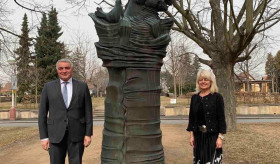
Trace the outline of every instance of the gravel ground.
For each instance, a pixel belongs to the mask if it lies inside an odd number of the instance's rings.
[[[265,163],[275,164],[280,163],[280,123],[263,123],[259,124],[237,124],[237,130],[233,132],[229,132],[225,135],[226,139],[224,143],[224,159],[223,163],[228,164],[236,164],[240,163],[245,164],[267,164]],[[43,150],[40,145],[40,142],[38,138],[38,131],[37,127],[0,127],[0,155],[1,163],[6,164],[48,164],[49,162],[48,152]],[[185,131],[186,125],[180,124],[182,125],[162,125],[161,127],[163,134],[163,138],[162,140],[165,152],[166,164],[192,164],[192,150],[189,144],[189,134]],[[93,143],[87,148],[85,150],[83,161],[84,164],[100,164],[100,157],[102,137],[102,126],[95,126],[94,128]]]

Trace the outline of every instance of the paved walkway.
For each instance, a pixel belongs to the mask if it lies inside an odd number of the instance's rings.
[[[280,115],[241,115],[237,116],[237,123],[263,123],[268,122],[266,123],[280,122]],[[6,120],[0,120],[0,127],[15,126],[23,127],[34,126],[38,126],[38,124],[37,119],[24,119],[20,120],[16,120],[14,121]],[[164,124],[183,124],[187,125],[188,121],[188,116],[162,116],[161,119],[161,123]],[[94,126],[102,126],[104,123],[104,117],[95,117],[94,116],[93,121]]]

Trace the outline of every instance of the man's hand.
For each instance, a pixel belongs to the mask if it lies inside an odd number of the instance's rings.
[[[87,147],[90,145],[91,141],[91,136],[85,136],[84,139],[84,146]]]
[[[47,151],[48,151],[49,147],[50,149],[49,139],[45,139],[47,140],[42,140],[41,143],[42,148]]]

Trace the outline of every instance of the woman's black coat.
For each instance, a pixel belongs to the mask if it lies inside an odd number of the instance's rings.
[[[226,126],[224,110],[224,103],[223,98],[221,94],[214,92],[216,93],[211,93],[203,98],[203,103],[204,115],[206,123],[207,131],[211,133],[221,133],[225,134],[226,132]],[[198,119],[197,112],[200,105],[201,99],[199,93],[192,96],[191,100],[189,116],[189,123],[186,131],[190,131],[197,132],[198,128],[197,121],[198,123],[197,117]]]

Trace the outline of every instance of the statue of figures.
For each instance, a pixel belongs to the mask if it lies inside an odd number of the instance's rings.
[[[129,0],[123,12],[121,4],[121,0],[116,0],[115,6],[110,12],[106,13],[99,7],[95,13],[88,14],[94,21],[99,40],[95,45],[97,50],[98,57],[103,60],[103,66],[107,67],[109,74],[109,83],[106,89],[105,110],[105,121],[104,126],[101,159],[103,163],[164,163],[164,153],[161,140],[162,134],[160,127],[160,71],[162,64],[162,60],[166,54],[166,48],[170,40],[169,32],[173,23],[173,19],[160,19],[158,15],[158,11],[166,11],[172,0]]]

